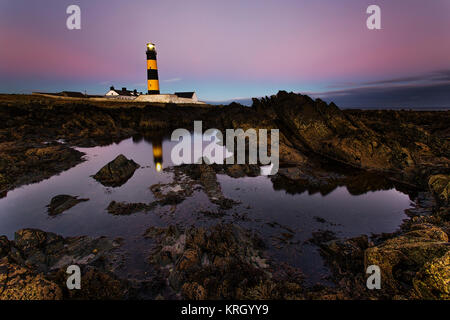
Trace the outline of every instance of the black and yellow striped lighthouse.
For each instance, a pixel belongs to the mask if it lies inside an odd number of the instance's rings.
[[[156,55],[157,55],[155,47],[156,46],[152,43],[148,43],[146,52],[147,58],[147,76],[148,94],[160,94],[159,86],[158,73]]]

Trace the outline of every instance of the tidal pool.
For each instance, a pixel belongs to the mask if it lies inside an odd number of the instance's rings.
[[[35,228],[56,233],[65,236],[76,236],[81,235],[119,237],[123,238],[130,265],[126,267],[128,273],[134,273],[138,277],[147,267],[146,262],[149,252],[148,241],[143,236],[146,229],[152,226],[166,226],[171,224],[190,225],[211,225],[222,221],[235,223],[257,232],[267,245],[267,254],[278,261],[288,263],[301,269],[305,275],[308,283],[321,282],[328,271],[319,254],[318,247],[307,242],[313,232],[320,230],[331,230],[339,238],[395,231],[406,217],[404,210],[411,207],[409,196],[393,188],[385,190],[367,192],[359,195],[352,195],[345,186],[338,187],[326,194],[305,192],[294,194],[280,188],[275,189],[271,178],[267,176],[233,178],[223,174],[216,175],[225,196],[240,202],[219,218],[206,215],[201,212],[216,211],[218,206],[211,203],[203,191],[198,190],[177,206],[162,206],[148,212],[141,212],[126,216],[113,216],[105,210],[111,201],[140,202],[148,203],[155,200],[149,187],[154,184],[171,182],[173,174],[160,169],[172,166],[170,159],[171,150],[175,143],[166,138],[154,138],[135,137],[107,146],[77,149],[85,153],[86,161],[68,170],[41,182],[20,187],[10,192],[0,200],[0,234],[12,239],[15,231],[24,228]],[[120,153],[135,161],[141,166],[125,184],[116,188],[105,187],[90,177]],[[47,207],[52,197],[60,194],[67,194],[91,199],[77,205],[57,216],[52,217],[47,214]]]

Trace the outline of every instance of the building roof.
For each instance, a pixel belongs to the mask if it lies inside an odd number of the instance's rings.
[[[122,88],[122,90],[116,89],[113,86],[109,89],[117,93],[118,95],[123,96],[133,96],[138,95],[138,93],[136,89],[134,90],[127,90],[126,88]]]
[[[114,89],[114,90],[118,95],[125,96],[130,96],[134,95],[133,92],[134,91],[126,90],[122,90]]]
[[[188,98],[192,99],[195,93],[196,92],[175,92],[175,95],[181,98]]]

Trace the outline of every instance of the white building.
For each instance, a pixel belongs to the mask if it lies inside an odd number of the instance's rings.
[[[119,89],[115,89],[114,86],[111,86],[109,91],[105,94],[105,97],[109,98],[124,99],[130,100],[134,99],[140,95],[140,93],[138,93],[136,89],[132,91],[126,89],[128,88],[124,87],[120,90]]]
[[[198,98],[195,92],[175,92],[175,95],[180,98],[192,99],[194,102],[198,102]]]

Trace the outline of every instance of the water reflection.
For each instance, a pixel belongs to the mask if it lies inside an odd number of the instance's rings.
[[[163,149],[162,145],[163,143],[163,139],[167,139],[168,138],[163,135],[159,134],[153,134],[155,133],[148,135],[141,136],[143,135],[137,135],[132,138],[133,142],[137,144],[142,142],[143,141],[147,142],[148,144],[152,145],[153,161],[153,163],[157,172],[161,172],[163,168]]]
[[[139,144],[144,143],[147,147],[152,145],[153,161],[154,167],[157,172],[161,172],[163,169],[174,165],[170,156],[172,149],[180,141],[171,141],[171,138],[169,134],[154,132],[148,132],[144,134],[139,134],[132,137],[133,144]],[[205,149],[212,144],[216,144],[216,149],[221,149],[219,153],[221,155],[217,158],[223,158],[224,163],[227,157],[233,156],[233,153],[229,151],[226,147],[222,145],[222,141],[217,138],[217,130],[208,134],[200,134],[192,132],[189,132],[181,137],[181,142],[188,141],[187,145],[191,145],[191,149],[188,151],[191,157],[187,164],[202,163],[210,163],[214,161],[205,156]],[[268,170],[270,171],[271,166],[267,166]],[[166,157],[162,156],[166,153]],[[213,151],[214,155],[215,157],[215,151]]]
[[[157,172],[160,172],[162,169],[163,158],[162,143],[162,139],[155,139],[152,144],[153,148],[153,159],[155,166]]]
[[[148,245],[142,235],[149,226],[166,226],[176,224],[183,226],[216,224],[218,220],[204,214],[217,212],[217,206],[210,201],[200,187],[183,201],[175,206],[159,206],[150,213],[141,212],[127,216],[117,216],[109,214],[106,209],[112,200],[133,203],[148,203],[155,200],[150,188],[154,184],[166,184],[174,182],[174,175],[161,169],[173,166],[170,155],[175,143],[167,136],[156,133],[124,140],[119,143],[107,146],[77,149],[85,154],[86,161],[49,179],[10,191],[6,197],[0,200],[0,234],[13,238],[16,230],[23,228],[35,228],[57,233],[67,237],[80,235],[120,237],[133,247],[128,253],[143,260],[147,256],[139,249]],[[303,244],[315,230],[325,229],[333,231],[340,237],[352,237],[357,235],[395,231],[405,218],[404,209],[410,208],[408,196],[398,191],[389,181],[361,173],[346,174],[327,171],[318,176],[311,172],[312,180],[291,182],[281,177],[248,177],[234,178],[223,171],[216,175],[224,196],[237,201],[236,205],[225,213],[221,219],[260,233],[270,252],[276,259],[299,267],[316,282],[322,276],[321,259],[316,247]],[[96,172],[120,153],[142,165],[124,185],[117,188],[106,188],[91,177]],[[67,194],[91,200],[78,204],[57,217],[49,217],[46,208],[51,198],[59,194]],[[287,226],[295,232],[288,242],[280,244],[276,242],[286,232],[278,226]],[[318,222],[315,217],[323,218],[326,222]],[[300,253],[293,255],[293,250]]]
[[[336,166],[332,171],[330,170],[326,175],[322,172],[308,172],[309,176],[304,179],[292,180],[280,174],[271,177],[274,190],[283,190],[292,195],[302,194],[306,192],[310,195],[319,194],[325,196],[331,193],[340,187],[346,187],[350,195],[356,196],[365,194],[368,192],[382,191],[394,189],[408,195],[413,199],[417,192],[410,187],[394,181],[383,175],[355,169],[346,170],[345,173]],[[285,170],[282,167],[281,171]]]

